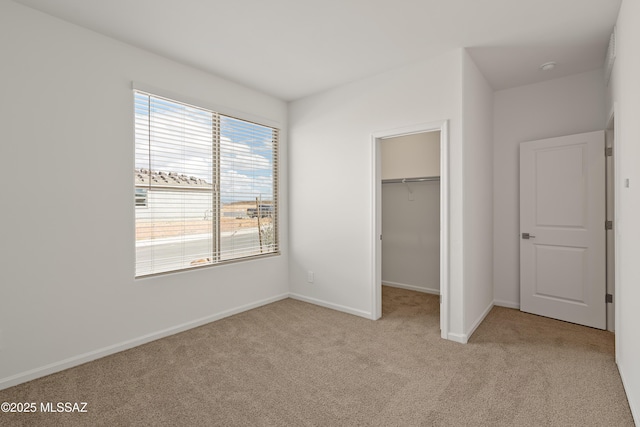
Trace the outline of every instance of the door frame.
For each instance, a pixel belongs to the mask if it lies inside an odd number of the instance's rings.
[[[614,265],[615,261],[615,230],[607,230],[606,241],[605,245],[606,249],[605,255],[606,259],[606,293],[613,296],[612,301],[606,304],[606,329],[613,333],[615,329],[615,322],[614,318],[615,314],[615,269]],[[614,176],[615,172],[614,163],[615,159],[605,155],[605,172],[606,220],[614,222],[615,208],[614,186],[615,182]],[[615,133],[613,129],[614,123],[614,118],[610,116],[605,131],[605,146],[607,150],[610,149],[615,150]]]
[[[620,232],[619,228],[620,220],[619,214],[620,210],[621,193],[624,185],[621,179],[620,168],[620,160],[622,157],[621,144],[617,143],[619,140],[619,107],[617,102],[614,102],[608,115],[604,133],[611,130],[613,134],[612,144],[613,150],[613,215],[613,223],[614,243],[613,247],[614,267],[614,279],[611,287],[614,292],[612,307],[614,311],[614,324],[613,331],[615,334],[615,345],[616,351],[615,357],[617,363],[619,345],[617,332],[620,324],[619,318],[620,313],[616,306],[616,300],[621,299],[620,288],[617,284],[618,279],[620,276]],[[609,283],[606,289],[610,289]],[[606,329],[610,330],[609,325]]]
[[[388,130],[379,131],[371,133],[372,158],[371,191],[372,195],[371,244],[371,253],[373,270],[371,274],[371,311],[373,320],[379,319],[382,314],[382,246],[381,242],[382,226],[382,207],[381,140],[413,134],[440,131],[440,321],[441,337],[447,340],[449,329],[449,227],[449,196],[450,192],[449,171],[449,120],[439,121],[412,125]]]

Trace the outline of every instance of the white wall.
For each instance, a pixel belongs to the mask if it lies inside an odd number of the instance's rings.
[[[462,66],[462,120],[464,191],[464,201],[463,206],[464,220],[464,330],[467,338],[471,335],[493,306],[493,259],[492,252],[493,230],[493,183],[492,179],[493,111],[493,91],[466,51],[463,51]]]
[[[618,245],[616,256],[617,267],[616,288],[616,350],[617,362],[636,424],[640,425],[640,353],[640,341],[638,337],[638,327],[640,323],[640,266],[639,262],[640,221],[640,152],[640,54],[640,2],[633,0],[623,0],[618,19],[616,44],[617,56],[610,85],[609,98],[616,105],[614,154],[618,163],[618,179],[616,183],[616,195],[618,206],[614,228]],[[629,179],[629,188],[624,185],[625,179]]]
[[[392,183],[382,184],[382,282],[386,285],[431,293],[439,293],[440,285],[440,183],[436,181],[408,184]]]
[[[372,217],[372,169],[374,150],[371,138],[372,133],[418,124],[450,119],[451,195],[450,207],[451,241],[451,287],[449,297],[450,309],[449,330],[460,338],[464,334],[462,320],[462,159],[460,123],[461,109],[461,51],[455,50],[439,57],[379,75],[290,103],[289,187],[290,195],[290,290],[296,297],[367,317],[373,317],[373,276]],[[315,283],[307,283],[307,270],[315,271]]]
[[[412,178],[423,177],[440,176],[440,132],[424,132],[385,139],[381,141],[381,170],[382,179]]]
[[[279,100],[129,46],[8,1],[0,3],[0,50],[2,57],[0,85],[0,170],[4,202],[0,235],[0,388],[131,346],[161,335],[288,295],[287,210],[283,212],[280,225],[283,256],[134,281],[133,124],[132,80],[224,108],[225,112],[278,124],[282,130],[281,157],[286,160],[287,105]],[[281,185],[282,206],[287,206],[287,186]],[[287,184],[286,162],[281,163],[281,181]]]
[[[519,143],[527,141],[605,129],[605,91],[602,69],[588,72],[548,81],[495,92],[494,97],[494,127],[493,168],[494,202],[493,212],[495,228],[493,249],[494,261],[494,296],[496,304],[515,308],[519,307],[519,241]]]

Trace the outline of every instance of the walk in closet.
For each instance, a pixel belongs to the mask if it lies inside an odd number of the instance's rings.
[[[385,139],[381,143],[382,181],[382,285],[429,293],[439,294],[440,289],[440,131],[420,133]]]

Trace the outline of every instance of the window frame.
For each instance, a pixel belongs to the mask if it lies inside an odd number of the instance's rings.
[[[207,111],[217,116],[217,129],[212,143],[213,181],[211,191],[213,201],[211,209],[211,214],[213,218],[213,228],[211,232],[213,241],[213,248],[207,263],[185,267],[147,273],[138,273],[138,256],[136,248],[135,273],[135,279],[142,279],[160,275],[179,273],[192,270],[240,262],[251,261],[281,255],[281,246],[279,229],[280,205],[279,194],[280,156],[280,140],[281,130],[279,124],[267,119],[254,117],[243,113],[231,112],[224,108],[212,108],[206,103],[198,101],[185,101],[185,97],[172,95],[160,90],[149,88],[134,82],[132,86],[133,101],[134,141],[134,160],[137,159],[135,130],[137,122],[135,109],[137,93],[179,104]],[[223,258],[220,242],[222,232],[221,228],[222,208],[223,204],[221,200],[221,157],[220,152],[222,139],[221,134],[221,116],[253,125],[269,128],[272,132],[271,149],[272,199],[270,203],[273,209],[270,215],[274,239],[273,248],[269,252]],[[152,185],[146,188],[134,183],[135,198],[134,202],[135,210],[141,209],[148,209]],[[138,190],[144,190],[144,205],[138,204]],[[260,240],[263,231],[258,227],[257,231]],[[137,218],[134,219],[136,232],[138,230]],[[164,191],[157,188],[152,191]],[[265,201],[260,201],[261,207]],[[188,236],[187,233],[180,236]]]

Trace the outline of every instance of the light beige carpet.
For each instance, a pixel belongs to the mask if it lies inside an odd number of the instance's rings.
[[[376,322],[289,299],[262,307],[0,392],[0,402],[88,402],[86,414],[0,414],[0,425],[95,425],[310,426],[433,426],[633,426],[633,422],[614,360],[614,336],[609,333],[502,308],[494,308],[466,346],[439,339],[437,296],[384,287],[383,292],[383,318]]]

